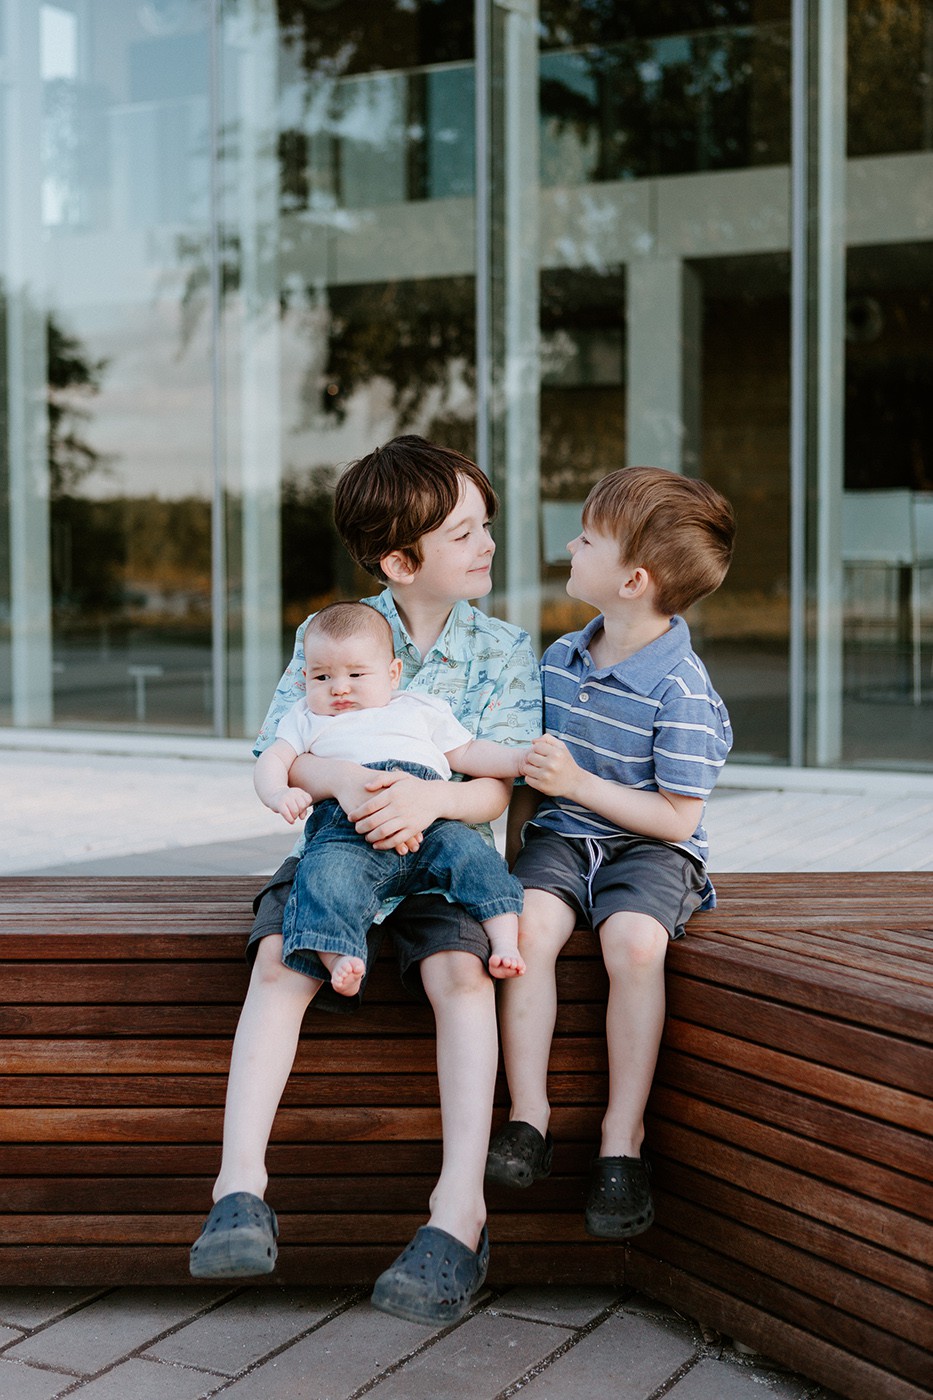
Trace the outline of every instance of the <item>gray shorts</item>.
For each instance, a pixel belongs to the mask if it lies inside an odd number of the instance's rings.
[[[460,906],[436,894],[420,894],[406,898],[398,908],[381,923],[372,925],[367,934],[367,970],[357,996],[345,997],[334,993],[328,983],[323,986],[312,1004],[323,1010],[346,1013],[354,1011],[360,1004],[373,963],[385,934],[391,935],[403,984],[415,997],[425,998],[420,972],[420,961],[435,953],[449,951],[464,951],[475,954],[487,969],[491,949],[483,926]],[[297,857],[288,857],[253,900],[254,923],[246,948],[247,959],[252,964],[261,938],[272,934],[282,934],[284,913],[298,864]]]
[[[567,837],[545,828],[527,825],[524,832],[524,844],[512,870],[524,888],[545,890],[578,912],[583,921],[596,931],[615,912],[645,913],[659,922],[673,940],[684,935],[686,922],[701,904],[707,883],[705,872],[689,855],[672,846],[647,838],[626,835],[602,839]]]

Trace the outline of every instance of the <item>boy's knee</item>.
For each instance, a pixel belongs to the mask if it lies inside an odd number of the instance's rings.
[[[320,984],[313,979],[288,967],[282,960],[283,940],[280,935],[268,935],[260,941],[253,966],[251,981],[260,984],[265,988],[281,989],[284,991],[306,993],[309,1001]]]
[[[462,952],[454,949],[436,953],[425,959],[421,965],[422,980],[426,994],[431,1002],[452,997],[475,994],[490,994],[493,990],[493,984],[480,958],[469,952]]]
[[[654,918],[645,914],[625,913],[611,916],[600,929],[600,937],[606,961],[623,963],[633,969],[648,969],[664,962],[669,941],[667,930]]]

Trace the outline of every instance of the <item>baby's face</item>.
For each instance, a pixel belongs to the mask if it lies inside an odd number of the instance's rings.
[[[386,705],[397,688],[402,664],[368,635],[363,634],[337,639],[315,632],[306,640],[305,653],[306,692],[308,708],[314,714],[328,716]]]

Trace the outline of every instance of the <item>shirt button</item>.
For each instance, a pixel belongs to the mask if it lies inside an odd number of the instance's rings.
[[[579,699],[582,702],[586,702],[589,698],[588,692],[580,692]]]

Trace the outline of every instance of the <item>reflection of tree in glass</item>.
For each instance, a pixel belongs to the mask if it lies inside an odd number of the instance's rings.
[[[848,15],[848,155],[854,156],[933,148],[933,7],[928,0],[850,0]]]
[[[351,0],[335,4],[326,0],[278,0],[277,9],[282,33],[308,75],[328,76],[395,69],[462,60],[473,56],[473,6],[458,0],[382,0],[377,5]]]
[[[338,551],[337,537],[333,524],[333,492],[337,471],[330,469],[319,469],[315,474],[283,480],[280,509],[282,546],[281,585],[284,628],[293,628],[309,614],[334,598],[335,559]]]
[[[92,418],[87,404],[99,391],[108,363],[106,359],[94,359],[89,356],[79,338],[66,332],[51,314],[47,319],[48,401],[48,455],[50,494],[53,500],[65,493],[73,491],[92,473],[107,470],[112,459],[97,451],[82,435],[82,426]]]
[[[119,515],[111,502],[87,500],[79,494],[81,486],[96,472],[106,473],[113,458],[97,451],[82,431],[92,418],[89,402],[99,393],[108,361],[91,357],[80,339],[63,328],[53,314],[46,322],[48,454],[50,508],[51,576],[54,608],[60,622],[63,614],[92,616],[112,609],[119,604],[125,545]]]
[[[410,428],[422,412],[430,395],[437,395],[430,407],[438,413],[446,410],[455,378],[471,392],[475,383],[475,294],[472,278],[449,278],[334,288],[330,292],[331,313],[329,355],[321,407],[342,419],[351,394],[378,378],[390,384],[399,433]],[[305,385],[305,394],[316,396],[321,393],[318,379]]]
[[[541,63],[540,105],[544,128],[543,173],[546,184],[564,182],[559,146],[551,164],[548,160],[547,139],[572,132],[587,153],[586,181],[627,179],[783,162],[789,157],[789,24],[750,24],[746,22],[707,28],[697,22],[688,33],[667,30],[659,17],[648,26],[643,15],[639,25],[587,25],[563,46],[543,49]],[[615,37],[627,28],[637,31],[624,38]],[[566,34],[566,26],[557,26],[555,33]],[[682,6],[677,27],[683,27]]]

